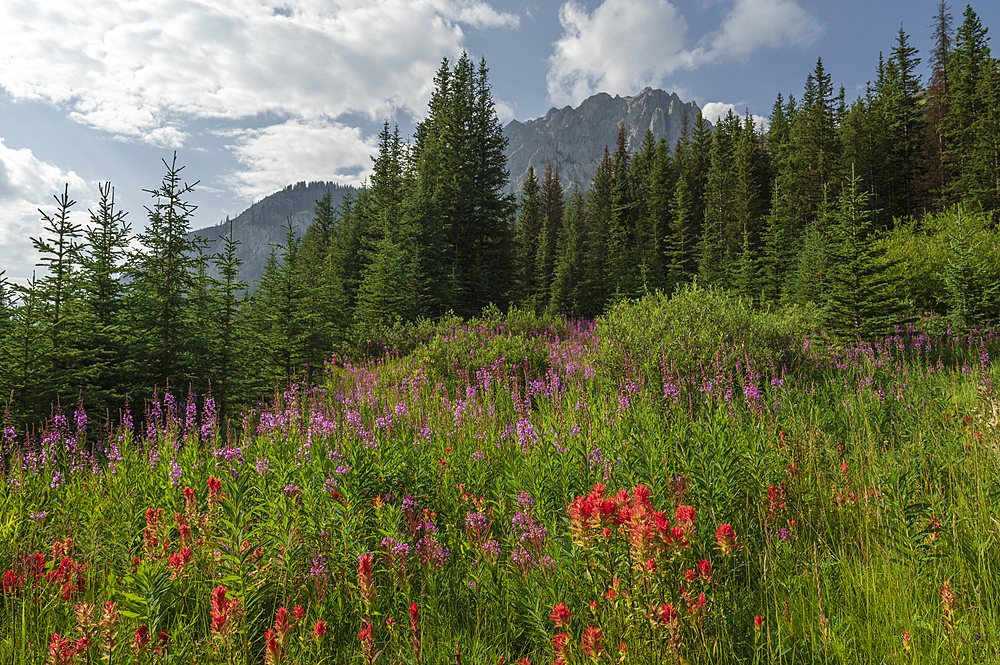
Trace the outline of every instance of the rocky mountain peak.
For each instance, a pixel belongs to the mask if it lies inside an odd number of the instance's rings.
[[[674,93],[647,87],[638,94],[624,97],[598,93],[586,99],[577,107],[552,108],[543,117],[523,122],[513,120],[503,129],[508,141],[507,157],[512,191],[518,191],[526,180],[528,167],[533,166],[539,179],[549,161],[558,168],[563,189],[569,191],[575,184],[586,189],[603,155],[606,146],[613,151],[617,141],[619,125],[624,121],[630,152],[638,148],[648,128],[656,140],[665,137],[671,149],[682,135],[686,116],[688,128],[692,127],[700,109],[694,102],[684,102]]]

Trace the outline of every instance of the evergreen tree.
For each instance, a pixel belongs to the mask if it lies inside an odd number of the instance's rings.
[[[244,301],[239,292],[247,290],[247,283],[239,279],[239,271],[242,261],[236,253],[240,241],[233,238],[233,224],[230,220],[228,234],[222,237],[222,250],[212,258],[219,276],[216,286],[215,308],[213,326],[215,336],[214,343],[217,349],[217,364],[214,374],[213,392],[218,406],[220,421],[224,423],[228,416],[235,412],[234,403],[248,396],[244,391],[245,378],[241,361],[241,346],[242,338],[239,333],[242,323]],[[329,190],[325,197],[329,205]]]
[[[115,208],[115,195],[111,182],[99,185],[100,196],[96,211],[90,211],[90,226],[86,233],[86,244],[81,259],[81,282],[87,315],[86,345],[91,354],[90,387],[85,391],[86,403],[100,414],[113,406],[121,406],[127,381],[122,369],[126,358],[125,351],[126,325],[122,318],[124,303],[124,289],[121,279],[124,270],[123,262],[127,255],[131,232],[130,224],[124,220],[127,212]]]
[[[146,190],[156,201],[147,210],[149,222],[144,232],[137,236],[143,247],[132,256],[129,314],[133,323],[130,363],[135,382],[134,391],[147,391],[156,386],[164,388],[168,383],[184,387],[191,378],[191,357],[188,351],[193,337],[203,332],[190,329],[186,311],[188,295],[195,284],[199,251],[206,243],[199,237],[189,237],[190,221],[196,207],[185,199],[199,182],[188,184],[181,181],[182,166],[178,166],[175,153],[171,162],[163,161],[166,171],[160,186],[154,190]]]
[[[418,125],[414,141],[413,155],[417,179],[439,215],[439,224],[448,241],[448,254],[440,272],[449,276],[453,304],[457,315],[474,316],[487,304],[506,305],[514,294],[516,280],[512,220],[516,207],[512,196],[503,194],[508,176],[505,157],[506,139],[496,115],[485,62],[481,60],[478,70],[464,53],[452,69],[446,59],[436,75],[427,118]]]
[[[588,257],[585,218],[586,213],[583,194],[577,189],[570,196],[558,240],[557,259],[552,282],[549,311],[554,314],[572,314],[581,315],[581,293]]]
[[[51,357],[49,346],[51,337],[41,324],[43,317],[43,290],[34,274],[27,283],[13,286],[18,302],[12,310],[8,334],[2,347],[5,357],[2,365],[7,367],[10,380],[3,397],[13,421],[21,423],[37,421],[49,414],[52,402],[49,394],[46,390],[46,378],[49,368],[45,363],[45,359]]]
[[[889,276],[891,266],[884,260],[883,253],[873,241],[873,211],[868,207],[869,194],[861,188],[859,177],[852,173],[838,201],[830,228],[828,292],[826,312],[828,327],[836,332],[865,338],[877,333],[884,333],[903,319],[903,303],[893,296],[893,283]]]
[[[536,260],[539,250],[539,243],[543,222],[541,202],[539,193],[540,189],[533,167],[529,165],[527,177],[520,196],[518,222],[516,230],[517,252],[520,275],[520,287],[525,304],[532,307],[540,292]]]
[[[545,170],[539,198],[542,226],[537,253],[535,259],[539,298],[535,308],[538,314],[548,309],[551,298],[551,289],[558,253],[558,240],[562,231],[564,206],[563,193],[558,173],[558,168],[553,169],[552,164],[548,163]]]
[[[811,220],[816,219],[823,204],[829,188],[837,183],[838,178],[839,146],[832,84],[820,58],[814,70],[807,78],[802,105],[795,113],[791,128],[788,147],[788,158],[779,177],[788,202],[789,214],[797,230],[805,229]]]
[[[981,322],[997,315],[1000,302],[1000,281],[991,280],[989,263],[981,256],[981,239],[976,238],[976,228],[966,220],[962,208],[958,207],[955,212],[953,227],[947,234],[946,260],[942,275],[948,307],[948,317],[953,327],[961,331],[966,330],[974,324]]]
[[[650,171],[649,186],[646,193],[647,233],[643,263],[646,267],[646,272],[650,290],[662,289],[667,290],[670,285],[668,278],[667,269],[670,253],[669,242],[673,225],[672,206],[676,184],[676,172],[666,139],[662,137],[656,146]]]
[[[954,33],[952,25],[953,17],[949,12],[950,6],[943,0],[939,0],[937,12],[934,17],[933,47],[929,57],[931,72],[924,109],[925,124],[924,161],[922,169],[923,178],[920,189],[925,197],[923,204],[928,207],[937,199],[943,196],[946,182],[946,173],[943,155],[946,153],[943,120],[947,114],[948,78],[948,66]]]
[[[945,148],[943,156],[947,171],[946,194],[948,201],[956,202],[968,199],[978,202],[975,193],[978,189],[974,163],[976,159],[977,142],[977,132],[982,130],[989,100],[982,94],[988,90],[982,83],[990,68],[990,50],[987,44],[987,31],[971,7],[967,6],[963,18],[963,22],[957,31],[953,50],[948,61],[948,88],[945,100],[948,113],[944,116],[942,130],[945,136]]]
[[[776,181],[773,189],[771,209],[765,221],[764,242],[764,249],[761,265],[761,296],[763,302],[777,304],[783,300],[787,291],[787,280],[793,260],[794,253],[786,206]]]
[[[45,273],[38,283],[42,322],[49,338],[48,352],[43,361],[49,367],[45,379],[46,393],[51,401],[74,398],[85,382],[83,376],[84,355],[79,267],[81,246],[78,241],[83,227],[70,221],[70,209],[76,202],[70,199],[67,184],[63,194],[55,197],[57,211],[53,217],[41,210],[44,231],[48,237],[31,238],[34,248],[40,255],[38,266],[45,268]]]
[[[586,222],[587,227],[586,242],[588,250],[583,282],[580,289],[579,310],[580,315],[586,318],[592,318],[601,313],[611,294],[609,286],[609,275],[610,271],[608,247],[610,222],[613,211],[613,167],[609,151],[606,146],[604,155],[595,172],[588,195]]]

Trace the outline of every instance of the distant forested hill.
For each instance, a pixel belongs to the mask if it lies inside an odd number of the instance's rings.
[[[332,182],[301,182],[291,185],[260,200],[232,220],[234,240],[241,241],[236,254],[243,262],[240,271],[241,278],[252,286],[260,279],[272,246],[284,242],[283,224],[290,216],[297,235],[301,238],[312,221],[315,204],[329,189],[334,207],[338,206],[346,193],[354,189]],[[220,238],[230,233],[228,220],[217,225],[192,231],[191,236],[198,235],[208,240],[209,244],[206,253],[215,253],[221,249]]]

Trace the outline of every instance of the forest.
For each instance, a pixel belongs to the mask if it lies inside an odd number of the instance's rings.
[[[333,354],[350,357],[383,352],[393,330],[450,314],[469,319],[488,306],[521,308],[537,314],[592,319],[620,301],[658,292],[669,294],[690,283],[725,289],[749,299],[759,308],[798,306],[823,328],[839,336],[864,338],[921,317],[963,330],[995,317],[1000,306],[1000,66],[988,47],[987,29],[969,6],[957,23],[942,3],[935,21],[928,82],[917,73],[921,60],[902,28],[861,98],[848,100],[819,59],[798,97],[778,95],[765,128],[731,113],[711,127],[700,114],[674,147],[647,134],[640,146],[609,145],[588,190],[564,191],[553,165],[531,175],[518,197],[505,193],[504,136],[495,114],[486,65],[464,58],[440,66],[427,115],[408,142],[385,123],[368,185],[335,208],[328,197],[317,201],[313,222],[301,240],[290,226],[257,284],[243,282],[231,237],[212,255],[191,232],[190,185],[174,155],[152,195],[144,231],[135,235],[108,182],[88,220],[82,222],[67,187],[43,216],[44,234],[32,240],[41,258],[36,276],[25,285],[0,281],[0,384],[7,418],[20,432],[50,415],[53,405],[81,404],[104,420],[129,404],[138,409],[158,388],[213,395],[226,418],[292,379],[318,371]]]

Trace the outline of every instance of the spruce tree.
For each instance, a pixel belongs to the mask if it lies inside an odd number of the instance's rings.
[[[963,22],[956,32],[954,47],[948,61],[948,90],[945,99],[947,113],[943,119],[942,128],[946,142],[943,157],[946,167],[947,182],[945,187],[947,202],[958,202],[966,200],[978,201],[974,162],[978,146],[977,132],[984,130],[983,117],[987,112],[988,98],[982,93],[987,92],[982,80],[988,75],[990,65],[990,50],[987,44],[987,30],[971,7],[967,6],[963,16]]]
[[[852,173],[838,200],[830,228],[830,242],[828,250],[829,272],[827,283],[828,293],[825,316],[829,329],[843,334],[865,338],[885,332],[903,319],[903,303],[893,295],[893,281],[890,275],[891,266],[884,258],[884,251],[873,242],[874,215],[868,204],[870,194],[862,189],[859,177]]]
[[[56,211],[53,217],[41,210],[43,229],[47,237],[30,238],[40,257],[38,266],[46,269],[38,283],[42,321],[49,339],[47,355],[42,358],[48,369],[45,379],[46,393],[52,402],[61,399],[67,400],[75,396],[84,384],[85,347],[83,338],[80,276],[79,269],[81,246],[78,240],[82,234],[82,227],[70,220],[71,208],[76,202],[68,197],[68,183],[62,194],[55,197]]]
[[[585,221],[585,204],[583,195],[577,188],[570,196],[565,212],[557,247],[557,259],[554,271],[549,308],[549,313],[581,316],[581,291],[588,254]]]
[[[517,246],[517,254],[520,277],[520,289],[523,301],[526,305],[533,308],[540,291],[536,260],[539,250],[539,243],[543,222],[543,215],[539,193],[540,188],[533,166],[529,165],[527,177],[520,195],[518,220],[515,234]]]
[[[81,259],[81,279],[87,316],[87,346],[91,351],[91,376],[86,398],[88,407],[93,406],[98,414],[110,408],[122,405],[127,377],[123,372],[126,356],[125,344],[128,324],[123,320],[124,288],[121,278],[125,270],[124,265],[131,236],[131,226],[125,219],[127,212],[115,208],[115,193],[110,181],[99,185],[100,196],[95,210],[90,211],[90,226],[86,233],[86,244]]]
[[[214,255],[213,261],[219,276],[216,285],[215,307],[213,326],[215,333],[214,343],[217,349],[217,365],[213,374],[214,382],[212,388],[222,423],[235,411],[234,404],[249,396],[244,391],[245,378],[241,356],[243,339],[239,332],[241,328],[244,300],[240,292],[245,293],[248,285],[238,277],[242,261],[236,253],[240,240],[234,239],[232,222],[230,219],[228,234],[222,237],[222,250]]]
[[[143,246],[132,255],[130,276],[129,315],[133,321],[130,364],[135,383],[132,391],[147,395],[155,386],[164,389],[167,383],[185,388],[190,378],[191,360],[188,350],[194,335],[200,335],[204,331],[190,330],[186,311],[188,295],[195,284],[199,251],[206,244],[202,238],[189,236],[191,219],[196,207],[187,199],[198,183],[183,183],[175,152],[170,164],[163,160],[166,171],[159,188],[147,191],[154,199],[153,205],[146,208],[149,220],[146,229],[136,237]]]

